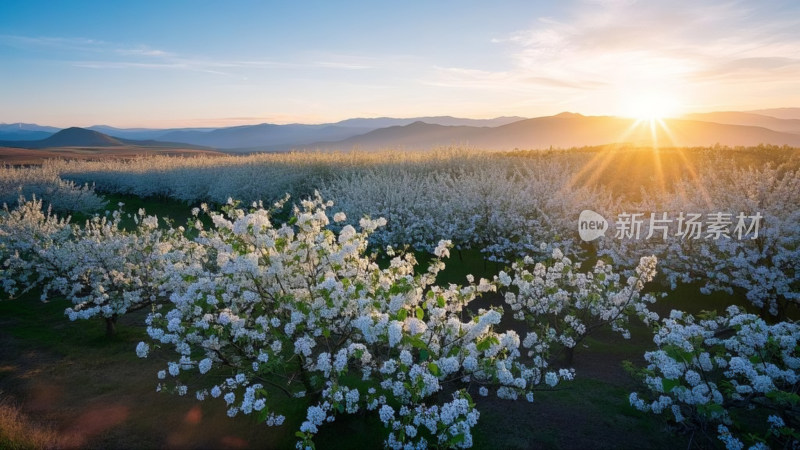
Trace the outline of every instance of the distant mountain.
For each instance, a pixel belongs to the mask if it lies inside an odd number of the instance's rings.
[[[708,113],[689,114],[682,117],[686,119],[727,124],[764,127],[775,131],[789,133],[800,134],[800,119],[782,119],[767,115],[743,112],[714,112]]]
[[[748,111],[747,112],[769,116],[781,119],[800,119],[800,108],[777,108]]]
[[[0,141],[0,146],[7,147],[29,149],[40,149],[66,147],[100,147],[104,148],[113,147],[138,146],[147,147],[170,147],[201,148],[201,147],[178,143],[154,141],[150,140],[146,141],[132,140],[116,138],[97,131],[76,127],[72,127],[59,131],[44,139],[38,140],[6,140]]]
[[[524,117],[501,117],[490,119],[477,119],[459,118],[448,116],[432,116],[430,117],[406,118],[391,118],[387,117],[375,118],[354,118],[341,121],[334,124],[338,126],[355,127],[374,129],[383,128],[394,126],[403,126],[418,122],[436,125],[451,126],[497,127],[525,119]]]
[[[84,129],[95,131],[120,140],[154,140],[162,142],[173,142],[234,151],[262,151],[279,150],[299,146],[304,146],[317,142],[330,142],[339,141],[385,127],[406,125],[419,121],[430,124],[452,126],[496,127],[524,119],[520,117],[500,117],[492,119],[471,119],[446,116],[433,116],[416,118],[357,118],[329,124],[288,124],[284,125],[264,124],[217,128],[184,128],[162,129],[138,128],[118,128],[105,125],[95,125]],[[50,127],[43,127],[31,124],[0,125],[0,140],[29,141],[45,139],[60,129]],[[9,128],[8,134],[3,134],[3,127]]]
[[[734,125],[689,120],[671,119],[663,121],[663,126],[657,121],[651,129],[650,121],[640,122],[633,119],[599,116],[584,116],[572,113],[565,113],[557,115],[524,120],[497,127],[444,126],[415,122],[409,125],[383,128],[336,142],[319,142],[304,148],[309,149],[325,149],[348,150],[355,148],[370,150],[389,148],[416,149],[428,149],[440,146],[458,145],[486,149],[508,150],[513,149],[532,149],[553,147],[564,148],[617,143],[630,143],[638,145],[683,146],[737,145],[757,145],[761,143],[800,146],[800,135],[778,132],[761,127]]]
[[[284,125],[266,124],[232,127],[201,131],[187,130],[178,130],[169,132],[158,137],[157,139],[178,142],[182,142],[229,150],[251,151],[284,149],[292,147],[305,146],[315,142],[330,142],[342,140],[382,128],[406,125],[416,122],[423,122],[428,124],[454,126],[499,126],[523,119],[518,117],[504,117],[493,119],[465,119],[446,116],[403,119],[391,118],[364,118],[350,119],[331,124],[308,125],[304,124],[290,124]]]
[[[58,128],[25,123],[12,123],[10,124],[0,123],[0,140],[40,140],[48,137],[59,130]]]
[[[626,142],[647,145],[656,142],[660,145],[690,146],[711,145],[756,145],[761,143],[800,146],[800,117],[800,108],[782,108],[757,112],[717,112],[688,115],[680,119],[665,119],[668,131],[656,126],[651,130],[649,122],[638,123],[632,119],[564,113],[553,116],[526,119],[519,117],[500,117],[493,119],[468,119],[445,116],[410,118],[356,118],[328,124],[264,124],[218,128],[149,129],[145,128],[123,129],[101,125],[63,130],[31,124],[0,124],[0,145],[22,148],[40,148],[66,146],[142,146],[199,149],[215,148],[230,152],[284,151],[294,149],[366,149],[389,148],[424,149],[439,146],[457,145],[491,149],[537,148],[587,146]]]
[[[77,127],[71,127],[60,131],[45,139],[39,141],[35,141],[36,148],[63,147],[111,147],[124,146],[125,144],[117,139],[99,132]]]
[[[113,137],[126,139],[143,140],[162,140],[163,136],[171,132],[178,131],[211,131],[218,128],[184,128],[162,129],[140,128],[118,128],[105,125],[94,125],[86,128],[91,130],[98,131]]]
[[[480,134],[485,128],[462,126],[447,126],[417,121],[407,125],[386,127],[336,142],[319,142],[306,147],[309,148],[350,150],[354,148],[372,150],[392,148],[398,148],[419,149],[442,145],[466,145]]]
[[[286,125],[260,124],[261,125],[240,126],[216,129],[209,131],[173,131],[162,135],[159,139],[177,142],[181,142],[228,150],[236,149],[259,150],[268,150],[278,147],[288,147],[307,144],[321,140],[340,140],[369,131],[369,129],[354,127],[344,127],[332,125],[315,125],[293,124]]]

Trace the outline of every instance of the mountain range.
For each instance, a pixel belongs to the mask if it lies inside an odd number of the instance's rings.
[[[286,125],[264,124],[218,128],[150,129],[145,128],[123,129],[100,125],[86,128],[60,129],[32,124],[0,124],[0,146],[35,149],[58,147],[117,147],[124,146],[217,149],[230,153],[254,152],[259,151],[381,149],[385,148],[418,149],[455,145],[497,150],[576,147],[617,143],[668,146],[753,145],[764,144],[800,146],[800,108],[781,108],[769,110],[740,112],[736,111],[690,114],[680,118],[657,121],[647,121],[607,116],[589,116],[573,113],[527,119],[520,117],[500,117],[493,119],[468,119],[445,116],[410,118],[356,118],[328,124],[290,124]]]

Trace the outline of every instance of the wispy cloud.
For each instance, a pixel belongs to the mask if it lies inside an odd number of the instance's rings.
[[[437,70],[431,83],[467,87],[500,89],[545,92],[553,89],[620,90],[635,86],[660,86],[667,90],[718,82],[742,85],[767,81],[800,83],[800,35],[790,14],[783,18],[762,14],[764,8],[777,9],[774,1],[761,2],[723,1],[710,3],[684,0],[667,2],[650,2],[630,0],[584,0],[560,17],[539,17],[530,28],[495,37],[492,41],[509,55],[509,68],[495,72],[453,67]]]
[[[36,48],[43,49],[54,49],[80,51],[98,51],[108,44],[101,40],[79,37],[30,36],[16,35],[0,34],[0,45],[26,49]]]
[[[4,45],[32,50],[68,50],[72,53],[60,53],[56,59],[59,62],[65,62],[75,67],[90,69],[105,70],[134,69],[155,70],[190,71],[232,76],[235,69],[273,69],[278,70],[307,69],[360,70],[373,68],[367,58],[335,54],[310,56],[307,60],[283,61],[264,59],[233,59],[217,58],[201,55],[183,55],[176,52],[155,48],[143,44],[133,46],[86,38],[58,37],[38,37],[14,35],[0,35],[0,45]],[[81,57],[91,55],[91,60]]]
[[[118,48],[113,51],[121,55],[132,56],[157,57],[167,57],[176,56],[172,53],[163,50],[155,49],[145,46],[142,46],[134,48]]]

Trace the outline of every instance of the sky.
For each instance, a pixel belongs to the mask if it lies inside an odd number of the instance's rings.
[[[441,115],[478,118],[509,116],[538,117],[568,111],[591,115],[637,115],[649,109],[662,114],[800,106],[800,2],[793,0],[726,1],[670,0],[474,1],[462,0],[382,2],[366,1],[155,1],[151,2],[3,0],[0,4],[0,123],[28,122],[56,126],[178,127],[225,126],[261,123],[327,123],[354,117],[411,117]]]

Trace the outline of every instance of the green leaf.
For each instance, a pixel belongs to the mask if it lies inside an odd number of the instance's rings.
[[[671,380],[664,378],[662,380],[662,387],[665,393],[670,393],[673,389],[681,384],[679,380]]]
[[[441,307],[439,308],[444,308],[446,304],[445,299],[442,295],[439,295],[437,298],[437,306]]]
[[[488,336],[478,342],[476,346],[477,350],[483,352],[487,350],[494,344],[499,343],[499,340],[494,336]]]
[[[420,352],[420,359],[424,361],[425,360],[427,360],[429,356],[429,352],[425,349],[421,349]],[[438,371],[438,366],[437,369]]]
[[[397,313],[397,320],[402,321],[403,321],[406,319],[408,312],[406,309],[400,309]]]
[[[465,439],[465,435],[462,433],[451,438],[448,442],[449,446],[454,447],[456,447],[456,444],[462,443]]]
[[[416,348],[423,350],[428,351],[428,347],[426,343],[418,336],[412,336],[409,340],[411,345]]]
[[[423,320],[424,316],[424,311],[421,307],[417,306],[415,310],[415,315],[417,319],[422,320]]]
[[[430,373],[437,377],[441,376],[441,372],[437,364],[433,362],[429,362],[431,363],[428,363],[428,369]]]

